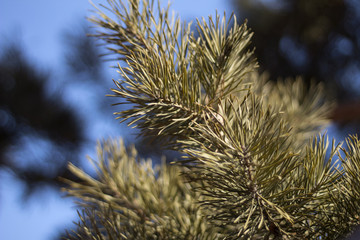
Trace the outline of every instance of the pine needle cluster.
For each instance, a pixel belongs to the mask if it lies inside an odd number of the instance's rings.
[[[325,100],[321,85],[305,86],[300,78],[274,82],[267,81],[266,76],[257,74],[257,63],[249,46],[252,34],[244,23],[239,25],[234,14],[227,18],[225,14],[198,20],[193,24],[183,22],[158,2],[146,0],[108,0],[104,10],[98,9],[97,16],[90,20],[102,28],[96,36],[104,41],[119,63],[117,67],[120,77],[115,83],[112,96],[119,98],[119,104],[126,104],[130,107],[115,113],[118,119],[138,128],[143,136],[161,142],[164,148],[180,151],[185,159],[175,161],[169,166],[164,162],[156,166],[149,160],[139,159],[133,147],[126,149],[122,141],[110,140],[98,144],[98,159],[91,161],[96,165],[97,177],[92,177],[71,164],[69,169],[81,180],[77,182],[69,181],[68,194],[79,199],[79,204],[84,210],[79,213],[78,228],[68,234],[68,239],[339,239],[350,233],[360,222],[360,140],[355,136],[350,136],[346,141],[347,148],[331,143],[319,132],[326,122],[333,105]]]

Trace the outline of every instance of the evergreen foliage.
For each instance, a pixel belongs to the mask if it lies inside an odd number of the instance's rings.
[[[169,14],[169,8],[162,9],[159,3],[135,0],[124,1],[108,0],[107,15],[99,9],[98,17],[90,19],[103,29],[96,35],[104,41],[119,61],[118,69],[121,79],[115,82],[114,97],[119,97],[119,104],[127,103],[131,108],[115,113],[118,119],[140,129],[142,135],[162,142],[163,147],[181,152],[184,160],[176,160],[169,166],[163,162],[160,166],[153,166],[151,160],[139,160],[134,148],[126,149],[121,141],[110,140],[98,145],[98,159],[93,161],[97,167],[97,178],[93,178],[71,164],[69,169],[80,178],[80,182],[67,181],[70,186],[67,193],[80,199],[79,204],[85,209],[79,215],[78,229],[68,234],[68,239],[336,239],[346,236],[359,222],[360,186],[359,182],[360,156],[360,140],[354,135],[347,139],[348,151],[333,143],[328,150],[329,141],[325,135],[316,135],[326,123],[332,104],[325,102],[321,85],[305,86],[300,79],[280,81],[275,84],[256,72],[257,63],[248,47],[252,35],[245,24],[239,25],[234,15],[228,19],[217,14],[215,18],[203,19],[196,22],[197,35],[191,31],[191,24],[181,23],[178,17]]]

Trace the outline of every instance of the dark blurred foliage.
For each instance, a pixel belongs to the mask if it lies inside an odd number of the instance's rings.
[[[103,80],[103,59],[101,59],[100,49],[96,43],[95,38],[89,36],[91,31],[87,25],[83,23],[76,32],[71,31],[65,32],[63,36],[63,40],[64,44],[69,47],[64,51],[66,52],[65,59],[65,64],[69,67],[70,72],[77,74],[87,74],[92,77],[86,79],[99,80]]]
[[[67,72],[66,77],[60,84],[54,82],[59,80],[59,76],[55,76],[52,71],[43,71],[44,67],[36,66],[33,60],[26,58],[26,50],[20,48],[18,43],[12,43],[2,48],[0,56],[0,168],[9,170],[27,185],[25,197],[46,185],[58,187],[62,185],[60,178],[75,178],[67,169],[68,161],[78,165],[85,156],[78,156],[82,145],[88,140],[86,134],[86,120],[72,104],[65,100],[60,86],[57,91],[49,91],[51,86],[64,84],[65,88],[75,83],[91,84],[102,79],[102,66],[95,40],[86,36],[86,27],[82,27],[79,32],[64,34],[65,43],[64,54],[66,60],[61,68]],[[104,98],[106,90],[105,88],[102,95],[98,99]]]
[[[116,103],[118,99],[105,97],[106,93],[111,93],[112,81],[105,76],[104,63],[109,66],[116,64],[106,61],[101,55],[102,48],[98,46],[95,38],[87,36],[91,31],[88,26],[83,24],[71,31],[67,31],[63,33],[64,56],[60,71],[44,71],[44,66],[38,66],[34,60],[26,58],[26,49],[20,48],[18,43],[13,43],[3,47],[0,53],[0,169],[6,169],[10,171],[26,185],[25,199],[38,190],[42,190],[44,186],[63,187],[61,178],[74,179],[73,175],[67,169],[68,161],[78,166],[86,158],[81,151],[87,143],[92,150],[95,146],[93,136],[89,136],[89,132],[93,132],[94,126],[105,117],[112,118],[112,112],[119,111],[118,107],[112,107],[111,102]],[[159,144],[139,138],[135,142],[141,157],[156,157],[155,162],[165,153],[170,161],[175,155],[167,152],[163,152]],[[70,89],[79,101],[73,102],[65,98],[63,94]],[[110,130],[118,136],[123,135],[119,129]],[[98,133],[98,137],[106,137],[106,133]]]
[[[255,53],[258,59],[261,70],[269,72],[271,80],[293,76],[302,75],[306,81],[314,80],[325,82],[329,95],[341,103],[333,115],[334,120],[343,124],[354,120],[359,122],[360,116],[356,111],[360,106],[355,100],[360,97],[360,2],[355,0],[237,0],[233,0],[236,10],[237,16],[240,16],[240,20],[247,18],[249,27],[254,31],[253,43],[256,48]],[[341,111],[347,107],[346,115]]]
[[[43,72],[39,70],[26,59],[20,48],[13,46],[4,49],[0,58],[0,167],[10,169],[15,175],[26,183],[29,191],[46,183],[53,184],[58,184],[57,176],[63,176],[70,177],[70,172],[66,169],[67,161],[77,162],[76,156],[76,152],[82,139],[82,132],[81,125],[72,109],[67,106],[62,102],[61,97],[56,95],[48,96],[46,90],[46,85],[50,83],[49,74]]]

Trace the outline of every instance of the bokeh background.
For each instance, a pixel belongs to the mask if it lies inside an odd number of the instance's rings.
[[[69,161],[93,173],[85,156],[95,157],[96,140],[112,137],[123,137],[126,144],[137,143],[143,156],[159,157],[161,151],[135,137],[135,131],[116,121],[111,113],[119,109],[110,106],[115,100],[105,95],[110,93],[112,78],[117,79],[115,69],[110,68],[114,63],[99,56],[105,53],[104,47],[95,39],[85,35],[97,31],[85,19],[92,15],[93,6],[86,0],[65,0],[59,1],[37,0],[0,0],[0,239],[59,239],[65,228],[73,227],[72,221],[77,220],[76,209],[72,199],[64,198],[60,190],[62,184],[58,177],[74,178],[65,167]],[[302,75],[307,82],[324,82],[328,99],[339,103],[331,117],[333,121],[327,129],[330,136],[341,142],[348,133],[358,133],[360,128],[360,3],[355,0],[172,0],[172,8],[183,20],[191,21],[198,17],[214,15],[216,9],[220,13],[233,11],[241,22],[248,18],[248,24],[254,33],[253,41],[261,72],[266,72],[272,80]],[[95,6],[106,1],[95,0]]]

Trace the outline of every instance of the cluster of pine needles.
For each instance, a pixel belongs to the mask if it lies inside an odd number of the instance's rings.
[[[118,63],[119,80],[114,81],[113,96],[119,98],[119,104],[128,104],[115,113],[117,118],[140,130],[140,136],[160,142],[164,148],[180,152],[184,159],[174,160],[169,166],[164,159],[160,164],[155,164],[150,160],[140,159],[134,147],[125,147],[122,140],[109,140],[98,143],[98,159],[91,160],[97,168],[97,176],[93,177],[71,164],[70,169],[81,180],[74,182],[65,180],[69,185],[66,193],[77,198],[83,210],[78,212],[80,219],[75,230],[68,232],[68,239],[338,239],[347,235],[359,224],[360,208],[360,143],[357,136],[349,136],[344,147],[328,141],[326,134],[319,134],[328,121],[328,117],[333,105],[327,102],[321,85],[313,84],[307,87],[300,78],[275,82],[268,81],[265,75],[257,73],[257,63],[250,45],[252,34],[245,24],[239,25],[234,14],[227,18],[225,14],[198,20],[194,23],[181,22],[178,16],[169,13],[169,6],[164,7],[158,2],[146,0],[107,0],[107,6],[102,6],[90,20],[100,27],[96,36],[104,42]]]

